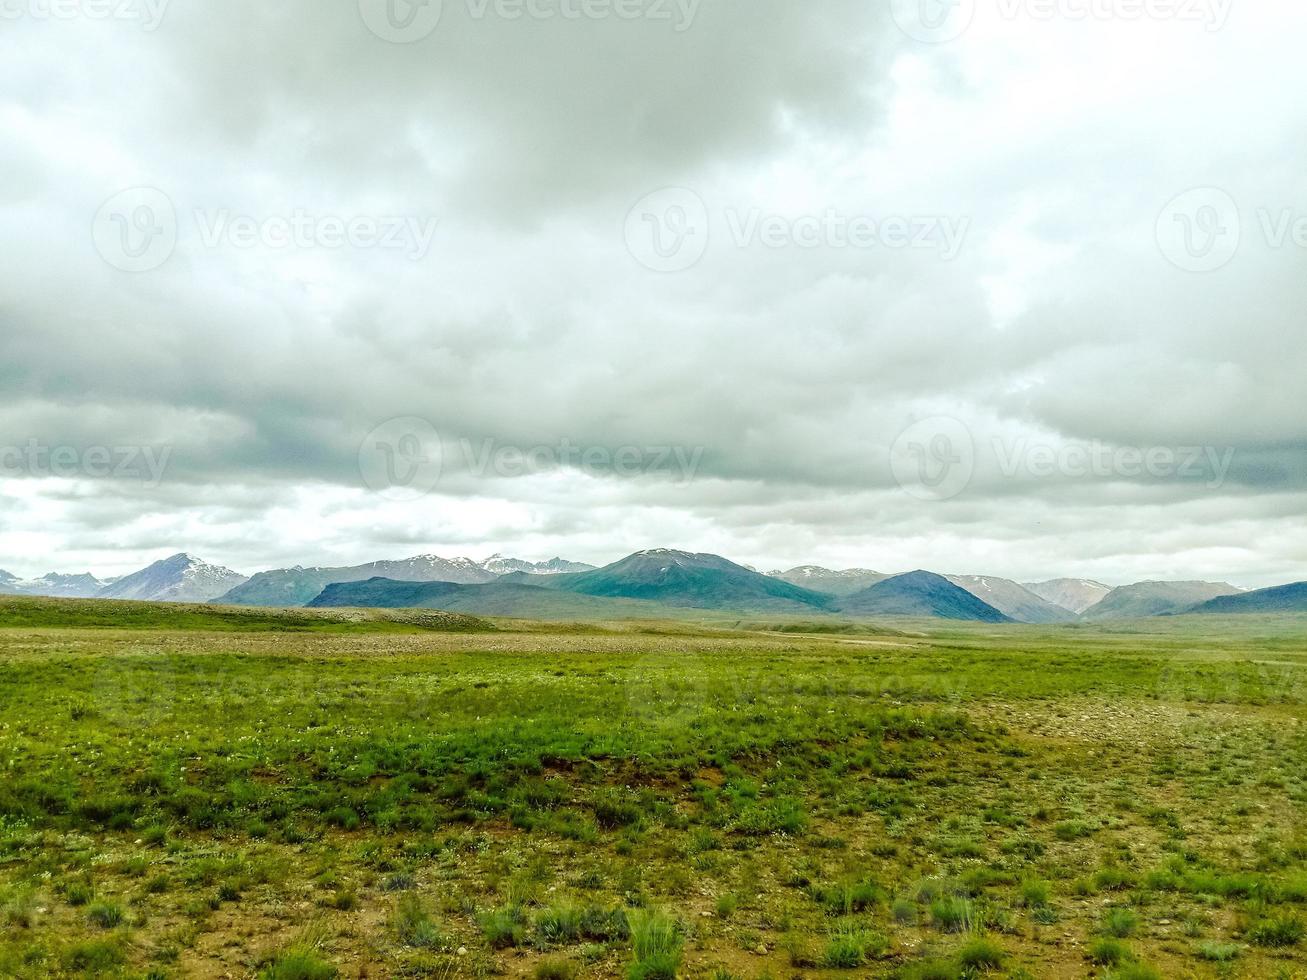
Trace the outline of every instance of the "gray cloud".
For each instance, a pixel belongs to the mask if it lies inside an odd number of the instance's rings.
[[[0,249],[0,444],[167,449],[161,483],[17,471],[0,476],[0,566],[27,573],[55,565],[123,570],[182,547],[248,570],[290,562],[355,561],[426,549],[611,559],[629,548],[670,543],[720,551],[760,565],[806,562],[1027,575],[1234,577],[1253,585],[1307,576],[1307,544],[1298,533],[1307,476],[1301,385],[1307,249],[1267,236],[1281,217],[1307,220],[1300,163],[1307,141],[1297,101],[1290,12],[1246,10],[1217,32],[1168,23],[1048,24],[1002,21],[983,8],[970,32],[949,45],[918,45],[899,33],[883,4],[703,1],[685,30],[657,21],[478,18],[452,0],[429,38],[396,46],[369,33],[355,5],[170,5],[155,32],[131,24],[17,19],[0,36]],[[359,445],[379,424],[404,415],[429,419],[445,440],[445,468],[432,494],[413,502],[378,498],[360,474]],[[1226,268],[1199,274],[1177,267],[1158,243],[1158,214],[1175,195],[1196,186],[1222,187],[1237,203],[1244,240]],[[435,223],[428,252],[241,244],[211,228],[244,217],[259,229],[303,211],[315,219],[392,218]],[[703,259],[681,273],[652,273],[623,239],[628,210],[647,194],[672,185],[695,191],[708,212]],[[145,184],[164,192],[176,217],[177,246],[156,269],[126,274],[97,253],[94,215],[117,192]],[[904,430],[938,415],[960,420],[976,446],[975,473],[962,492],[940,503],[901,490],[890,457]],[[1220,480],[1116,470],[1086,475],[1064,461],[1084,446],[1118,452],[1197,448],[1232,454]],[[957,252],[832,240],[829,217],[965,227]],[[567,444],[608,454],[595,465],[499,470],[469,466],[465,446],[527,451]],[[773,217],[791,237],[739,239],[741,226]],[[1034,447],[1054,454],[1051,473],[1016,458]],[[613,465],[624,447],[642,453],[630,473]]]

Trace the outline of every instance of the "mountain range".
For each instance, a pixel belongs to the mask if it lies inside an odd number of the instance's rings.
[[[559,558],[537,563],[496,554],[482,561],[426,555],[354,566],[274,569],[249,577],[181,553],[118,580],[53,573],[27,581],[0,569],[0,594],[186,602],[272,607],[349,606],[440,608],[458,612],[527,618],[651,618],[672,611],[689,616],[706,611],[797,615],[925,617],[993,623],[1049,624],[1119,620],[1186,613],[1307,612],[1307,583],[1247,593],[1228,583],[1186,582],[1145,582],[1114,588],[1091,580],[1061,579],[1025,584],[994,576],[942,575],[922,570],[896,576],[862,568],[835,570],[809,565],[765,574],[719,556],[666,549],[637,552],[603,568]]]

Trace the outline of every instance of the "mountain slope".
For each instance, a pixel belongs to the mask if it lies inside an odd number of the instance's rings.
[[[1307,582],[1293,584],[1211,599],[1185,611],[1200,614],[1239,614],[1293,612],[1307,612]]]
[[[970,593],[1015,621],[1033,624],[1048,624],[1074,621],[1076,616],[1069,610],[1045,600],[1014,581],[988,576],[960,576],[950,575],[945,577],[954,584]]]
[[[838,610],[853,615],[926,617],[999,623],[1012,622],[1002,612],[942,576],[924,571],[916,571],[888,579],[839,601]]]
[[[892,576],[866,569],[831,570],[817,566],[802,566],[786,571],[772,571],[769,576],[809,590],[839,596],[847,596],[885,580]]]
[[[1181,612],[1214,598],[1241,594],[1241,590],[1227,583],[1187,582],[1141,582],[1115,589],[1101,601],[1082,614],[1083,619],[1093,621],[1142,618]]]
[[[1092,580],[1062,578],[1040,583],[1023,583],[1024,587],[1038,597],[1078,615],[1100,602],[1112,591],[1111,587]]]
[[[425,555],[399,561],[379,561],[357,566],[277,569],[257,574],[247,582],[221,597],[226,604],[267,607],[302,606],[314,599],[330,584],[364,581],[377,577],[410,582],[450,582],[462,584],[477,584],[495,581],[496,575],[467,558],[449,560],[433,555]]]
[[[235,587],[247,581],[246,577],[227,568],[211,565],[184,553],[155,563],[104,588],[98,594],[97,598],[176,602],[210,602]]]
[[[669,614],[669,608],[653,602],[616,598],[603,598],[499,581],[486,584],[470,585],[441,582],[404,582],[375,577],[369,581],[332,584],[307,604],[309,608],[441,609],[445,611],[542,620],[660,618]]]
[[[780,611],[809,612],[832,607],[832,598],[750,570],[719,556],[662,549],[638,552],[600,570],[567,577],[560,587],[564,590],[588,595],[649,600],[684,608],[748,611]]]

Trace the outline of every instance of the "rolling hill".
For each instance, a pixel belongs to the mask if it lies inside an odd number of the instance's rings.
[[[833,570],[811,565],[794,568],[787,571],[772,571],[769,576],[809,590],[816,591],[838,596],[852,595],[892,576],[866,569]]]
[[[841,613],[860,616],[885,616],[928,617],[996,623],[1005,623],[1013,621],[999,610],[942,576],[927,571],[916,571],[888,579],[839,601],[838,608]]]
[[[743,611],[784,611],[809,613],[834,607],[833,597],[755,572],[719,556],[663,549],[639,552],[597,571],[567,576],[555,584],[558,589],[591,596],[647,600],[683,608]]]
[[[209,602],[223,595],[233,588],[248,581],[247,577],[224,567],[211,565],[183,552],[155,563],[106,587],[97,594],[96,598],[164,602]]]
[[[425,555],[399,561],[380,561],[352,567],[327,567],[278,569],[258,574],[220,598],[224,604],[271,607],[305,605],[320,595],[327,586],[338,583],[365,581],[376,577],[409,582],[449,582],[461,584],[480,584],[495,581],[497,576],[471,560],[464,558],[449,560],[433,555]]]
[[[1215,598],[1242,594],[1242,590],[1227,583],[1187,582],[1164,582],[1157,581],[1139,583],[1115,589],[1102,600],[1082,614],[1083,619],[1091,621],[1143,618],[1178,613]]]
[[[1307,612],[1307,582],[1298,583],[1239,594],[1215,597],[1185,611],[1200,614],[1237,614]]]
[[[1040,583],[1024,583],[1024,587],[1033,594],[1044,600],[1078,615],[1100,602],[1112,591],[1111,587],[1092,580],[1062,578]]]

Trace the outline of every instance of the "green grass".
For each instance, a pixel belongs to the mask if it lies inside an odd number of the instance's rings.
[[[873,627],[714,623],[548,625],[446,621],[437,613],[366,615],[0,600],[0,975],[21,977],[234,975],[271,977],[496,975],[555,977],[787,976],[804,971],[909,977],[1003,975],[1205,976],[1221,969],[1256,978],[1307,972],[1307,732],[1307,620],[1294,618],[1029,628],[905,622]]]

